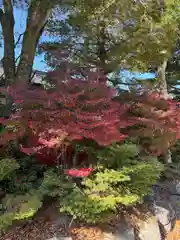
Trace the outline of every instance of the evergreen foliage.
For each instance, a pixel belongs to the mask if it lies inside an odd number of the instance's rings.
[[[21,160],[18,168],[17,170],[17,164],[15,160],[12,168],[13,174],[9,172],[9,168],[3,167],[4,171],[3,176],[6,176],[4,183],[1,179],[1,184],[5,193],[1,199],[0,220],[0,225],[1,231],[12,225],[13,221],[31,219],[42,205],[45,198],[48,196],[55,198],[59,203],[60,211],[65,212],[82,221],[94,223],[102,220],[104,216],[108,216],[115,212],[117,207],[122,206],[130,206],[143,201],[143,197],[151,192],[151,185],[156,182],[160,175],[163,169],[162,165],[158,163],[156,159],[152,158],[147,159],[139,157],[139,152],[136,146],[132,144],[122,145],[115,145],[109,148],[105,148],[97,152],[97,164],[93,165],[94,170],[89,176],[78,178],[67,175],[65,170],[60,172],[55,168],[41,168],[41,175],[39,175],[41,165],[36,166],[32,164],[28,171],[33,173],[30,178],[20,179],[23,172],[18,170],[24,168]],[[21,185],[16,185],[18,176],[21,181]],[[28,164],[34,162],[31,157]],[[7,178],[7,176],[13,176],[17,177]],[[105,155],[106,159],[102,160]],[[24,174],[26,173],[27,169],[24,172]]]
[[[139,152],[136,146],[130,144],[128,145],[116,145],[101,151],[98,156],[101,160],[96,169],[95,173],[82,181],[82,188],[75,187],[65,196],[60,200],[61,210],[67,212],[73,216],[73,218],[78,218],[87,222],[91,222],[103,221],[104,217],[116,211],[116,207],[121,206],[130,206],[143,201],[143,197],[151,193],[152,184],[156,182],[160,175],[164,167],[158,162],[156,158],[151,157],[148,159],[139,158]],[[106,159],[105,159],[101,156],[106,156]]]
[[[21,159],[0,159],[1,164],[1,168],[0,187],[1,191],[0,214],[0,227],[1,231],[12,225],[13,221],[18,220],[24,220],[29,218],[33,216],[36,212],[42,205],[42,199],[41,195],[37,194],[37,187],[42,183],[42,179],[37,177],[40,168],[42,172],[42,165],[38,167],[32,158],[30,159],[25,158]],[[41,172],[41,173],[43,177],[43,173]]]

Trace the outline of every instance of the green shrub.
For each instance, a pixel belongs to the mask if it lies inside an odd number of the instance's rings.
[[[5,197],[1,199],[0,210],[0,230],[3,231],[8,227],[12,225],[13,221],[18,220],[25,220],[33,217],[36,212],[42,207],[43,201],[46,196],[56,197],[60,197],[68,193],[69,186],[73,189],[74,184],[62,179],[66,179],[65,176],[59,176],[55,168],[43,169],[42,175],[43,177],[38,178],[37,174],[40,166],[37,165],[36,172],[34,168],[34,176],[31,169],[35,167],[33,165],[32,168],[29,168],[29,174],[32,174],[32,178],[28,179],[27,176],[21,182],[22,186],[25,183],[26,187],[19,186],[15,180],[18,177],[19,169],[13,173],[14,177],[9,180],[10,181],[5,182],[7,187],[8,187],[6,193]],[[19,167],[22,169],[22,166]],[[20,187],[18,190],[18,186]]]
[[[109,215],[116,211],[116,208],[122,206],[130,206],[143,201],[143,197],[151,192],[152,184],[156,182],[164,167],[154,157],[140,157],[138,149],[136,145],[128,143],[121,145],[114,145],[108,148],[101,149],[96,152],[95,160],[94,171],[90,176],[82,178],[79,183],[79,179],[74,178],[58,172],[57,168],[44,166],[36,162],[34,158],[8,159],[1,159],[2,166],[0,173],[0,186],[6,194],[1,200],[0,211],[0,229],[2,230],[8,227],[16,220],[21,220],[34,217],[33,216],[43,204],[45,197],[49,196],[55,198],[59,203],[60,211],[70,214],[74,218],[88,222],[93,223],[104,220]]]
[[[39,178],[38,173],[43,167],[35,164],[34,159],[30,158],[16,159],[6,158],[8,159],[1,159],[0,162],[1,166],[0,173],[0,187],[4,197],[1,198],[0,207],[0,231],[5,230],[9,226],[11,226],[14,220],[21,220],[26,219],[33,216],[36,212],[42,205],[43,201],[43,197],[38,191],[38,186],[40,186],[42,182],[43,178]],[[42,174],[43,177],[43,171]]]
[[[172,158],[173,162],[180,163],[180,140],[178,141],[177,142],[174,146],[173,146],[171,150],[172,156]]]
[[[20,167],[16,160],[14,159],[6,158],[8,159],[1,159],[0,162],[0,181],[5,180],[3,179],[8,179],[10,178],[12,173]]]
[[[24,220],[29,218],[33,216],[42,205],[42,199],[38,196],[40,195],[36,195],[36,192],[34,192],[24,195],[18,195],[18,196],[11,194],[6,195],[6,197],[2,199],[1,204],[0,227],[1,231],[6,229],[9,226],[11,226],[14,220]]]
[[[70,214],[74,217],[89,222],[95,222],[103,220],[107,214],[110,214],[115,211],[117,206],[129,206],[143,201],[143,197],[152,192],[152,184],[156,183],[163,169],[162,164],[158,163],[157,159],[150,157],[145,159],[141,159],[138,153],[138,148],[134,145],[116,145],[102,151],[98,152],[99,163],[96,167],[96,172],[90,177],[85,178],[82,184],[82,188],[75,187],[59,201],[61,206],[60,211],[64,211]]]

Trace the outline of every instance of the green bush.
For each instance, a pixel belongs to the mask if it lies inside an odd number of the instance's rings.
[[[0,231],[4,230],[13,223],[14,220],[19,220],[26,219],[33,216],[36,211],[42,206],[42,196],[38,193],[37,189],[37,185],[39,180],[37,176],[38,168],[42,168],[40,165],[34,169],[36,165],[33,165],[34,160],[32,158],[16,159],[8,158],[6,159],[1,159],[0,162],[1,166],[0,173],[0,187],[4,197],[1,198],[0,207]],[[37,183],[33,186],[32,182]],[[31,164],[31,167],[27,166]]]
[[[27,219],[33,216],[42,205],[42,202],[40,197],[35,193],[37,192],[33,192],[28,194],[22,195],[15,195],[11,194],[6,195],[6,197],[2,199],[1,208],[0,225],[0,229],[3,230],[7,227],[11,225],[14,220],[22,220]]]
[[[5,159],[1,159],[0,162],[0,181],[7,179],[9,179],[10,178],[12,173],[16,170],[19,169],[20,166],[15,159],[7,158]]]
[[[172,147],[171,151],[172,155],[172,158],[173,162],[178,163],[180,163],[180,140],[178,140],[176,144]]]
[[[130,206],[143,201],[143,197],[151,192],[151,185],[157,181],[164,167],[158,162],[156,158],[150,157],[140,157],[138,149],[136,145],[128,143],[121,145],[114,145],[110,147],[99,150],[96,153],[94,164],[94,171],[90,176],[82,178],[80,182],[77,178],[71,177],[59,172],[56,167],[49,167],[39,164],[34,158],[4,159],[0,160],[1,165],[0,174],[0,186],[5,196],[1,199],[0,210],[0,229],[2,230],[8,227],[16,220],[21,220],[31,218],[43,204],[44,199],[48,196],[55,198],[59,203],[60,211],[70,214],[74,218],[88,222],[93,223],[104,220],[106,216],[115,212],[117,207],[122,206]]]
[[[75,186],[71,181],[69,185],[69,183],[64,175],[60,176],[55,168],[44,168],[39,164],[36,165],[34,159],[28,158],[26,163],[22,165],[22,161],[19,161],[20,165],[14,160],[13,161],[14,165],[13,166],[10,165],[12,170],[10,174],[10,168],[4,167],[3,169],[8,171],[9,174],[5,174],[2,176],[6,176],[6,181],[1,181],[2,189],[4,190],[5,194],[4,198],[1,199],[0,206],[0,230],[3,231],[8,227],[12,225],[13,221],[20,220],[25,220],[33,217],[36,212],[40,209],[43,204],[44,199],[48,196],[55,197],[60,197],[67,194],[70,185],[71,190]],[[28,169],[25,168],[25,164],[27,166],[31,163],[35,163]],[[28,170],[28,175],[24,175]],[[7,165],[10,161],[6,161]],[[19,181],[17,183],[17,177]],[[19,167],[17,169],[17,164]]]
[[[107,214],[111,214],[115,211],[117,206],[129,206],[143,201],[143,197],[152,192],[152,184],[156,183],[164,167],[158,162],[156,158],[150,157],[141,159],[137,148],[135,145],[127,144],[125,145],[116,145],[98,152],[99,163],[96,167],[96,172],[91,176],[84,179],[82,183],[82,188],[76,187],[73,189],[59,201],[61,206],[60,211],[64,211],[72,215],[74,218],[78,218],[87,222],[95,222],[103,220]]]

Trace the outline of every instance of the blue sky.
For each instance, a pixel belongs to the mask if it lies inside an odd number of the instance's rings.
[[[26,22],[27,12],[21,9],[16,9],[14,10],[15,22],[15,37],[17,41],[18,35],[24,32],[26,26]],[[35,58],[34,65],[34,69],[35,69],[43,71],[47,71],[49,69],[44,61],[44,56],[42,53],[40,56],[36,56]],[[129,79],[136,77],[143,79],[153,78],[154,76],[154,74],[146,73],[141,74],[139,73],[131,73],[128,71],[123,71],[122,76]],[[53,41],[53,39],[48,36],[44,34],[41,37],[40,41],[48,40],[48,41],[52,39]],[[19,56],[21,50],[21,46],[19,46],[16,50],[16,56]],[[0,48],[0,58],[2,58],[3,54],[3,48]]]
[[[135,78],[142,79],[150,79],[155,78],[155,74],[153,73],[142,73],[130,72],[125,70],[121,72],[122,81],[124,77],[124,79],[131,79]]]

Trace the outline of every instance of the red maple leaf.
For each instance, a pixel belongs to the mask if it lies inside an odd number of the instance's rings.
[[[95,170],[92,168],[81,168],[79,169],[67,169],[63,172],[66,172],[64,173],[73,177],[86,177],[90,175]]]

